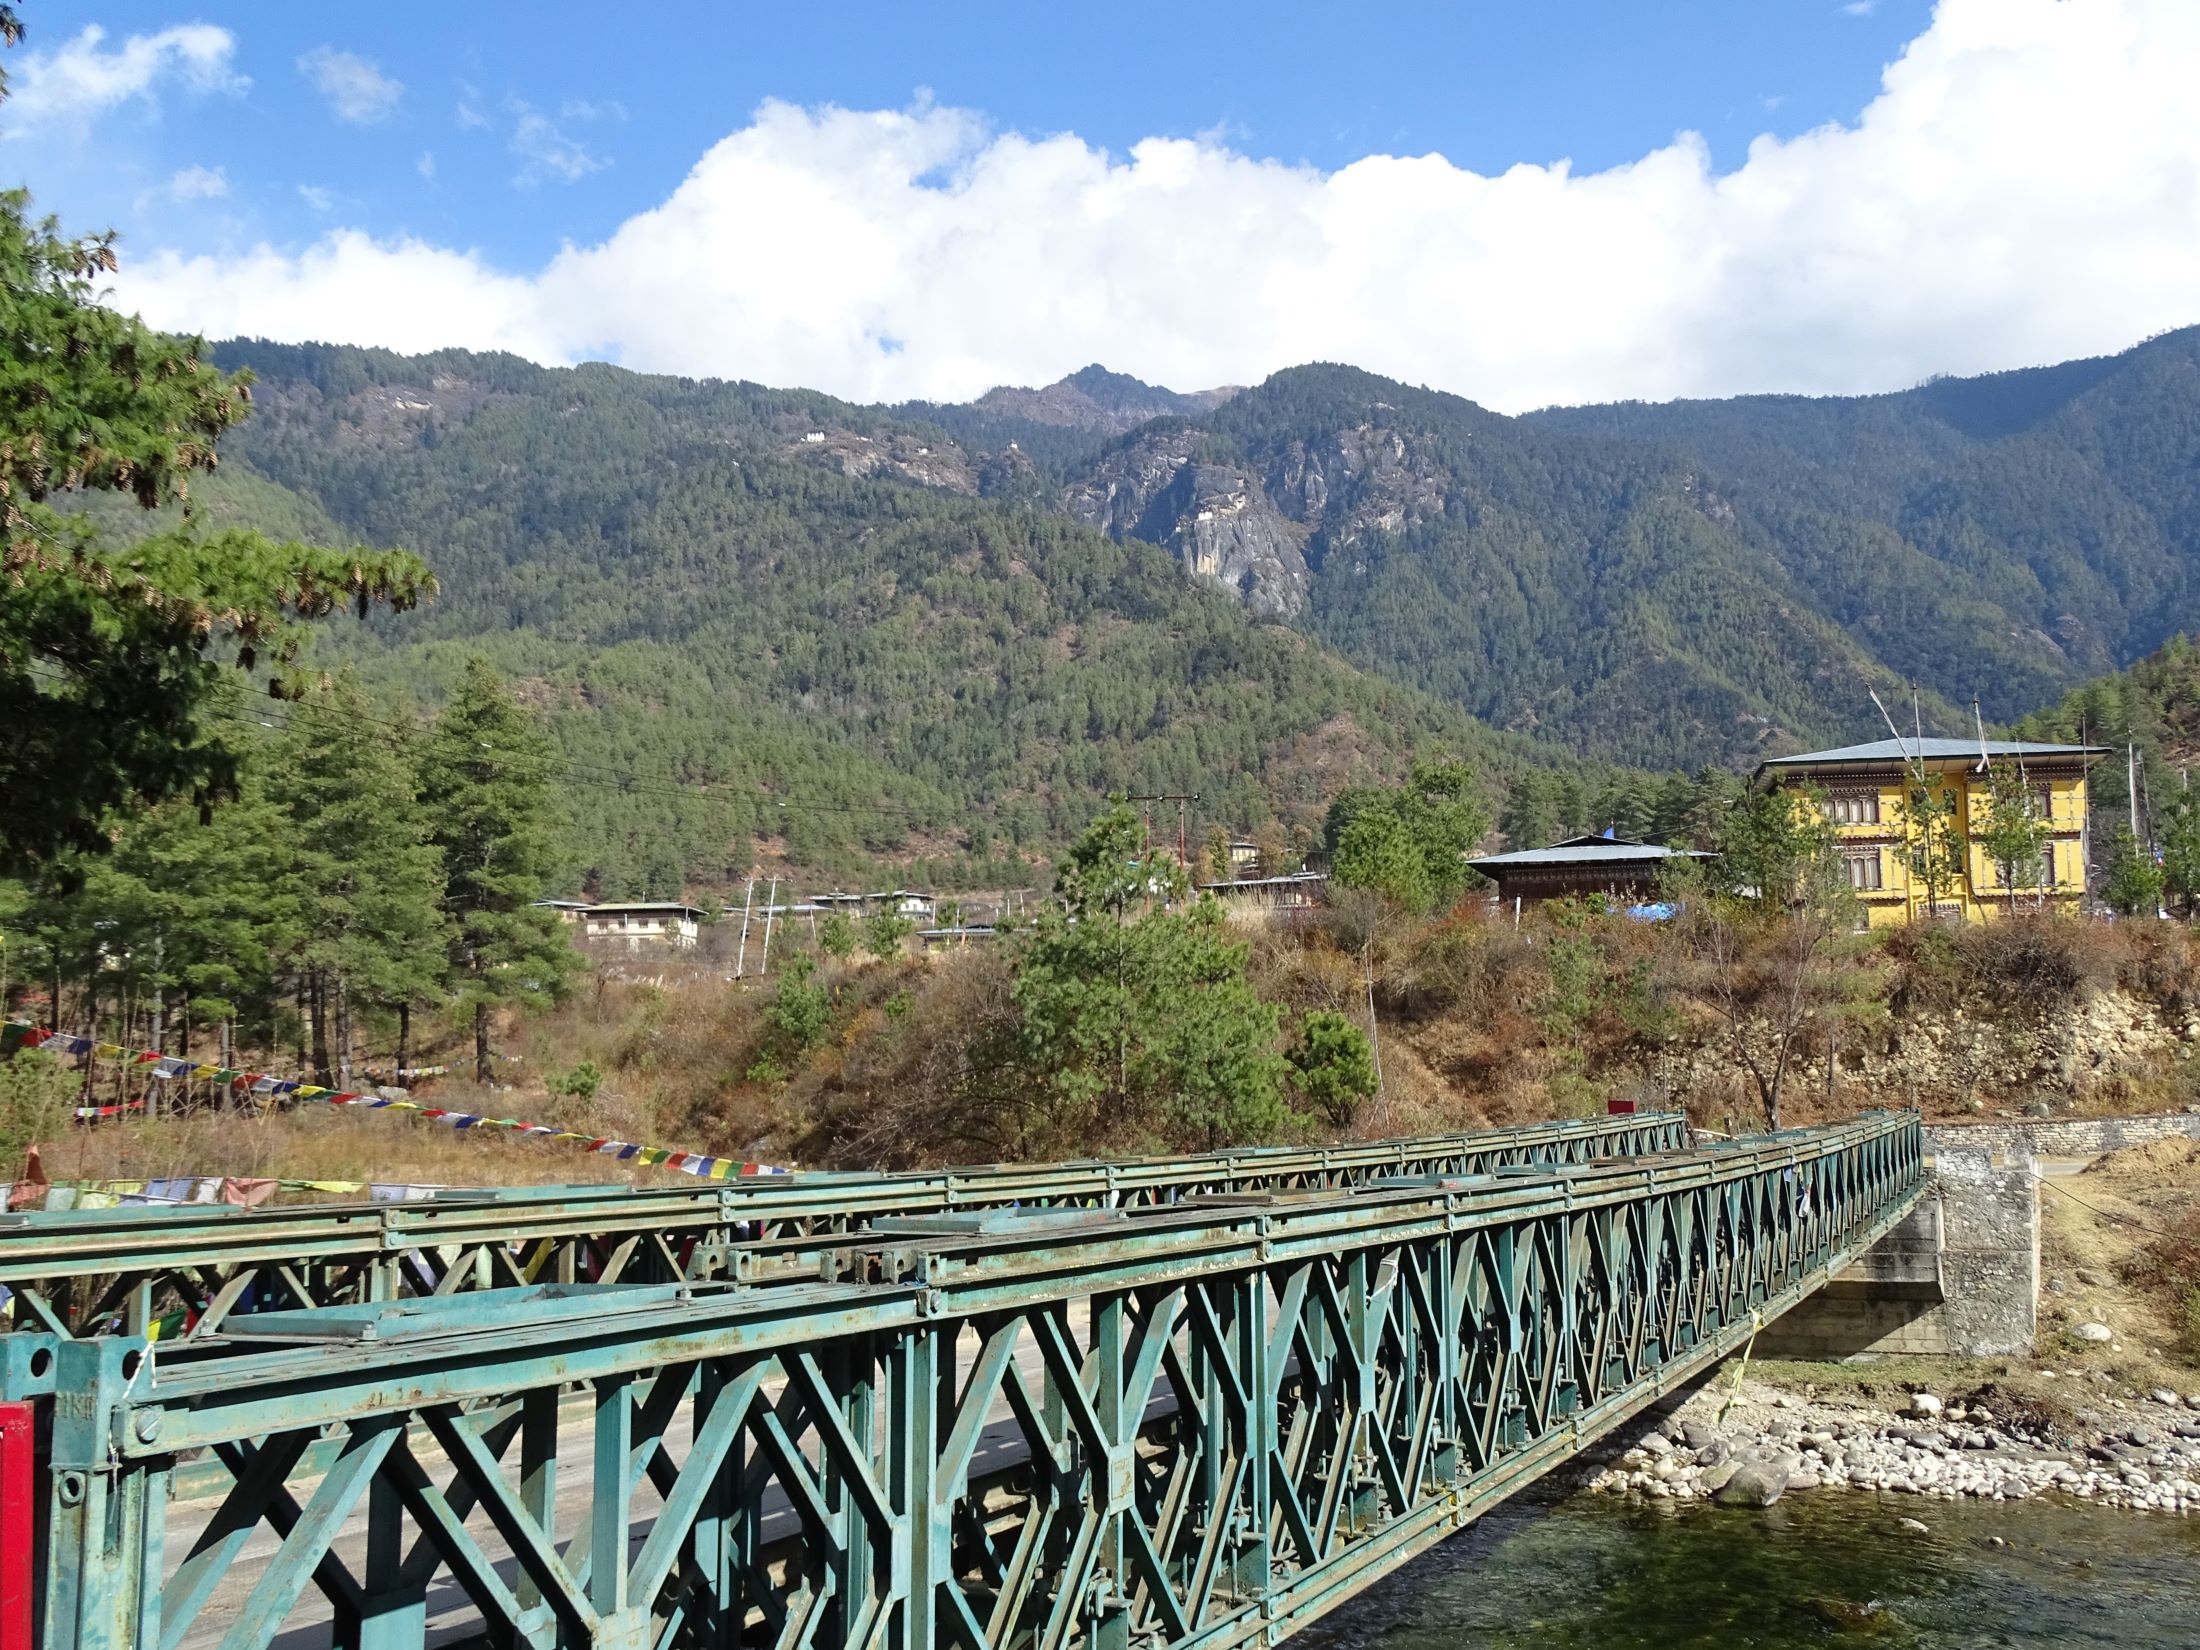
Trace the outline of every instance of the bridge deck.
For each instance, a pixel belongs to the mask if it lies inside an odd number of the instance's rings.
[[[1923,1182],[1919,1125],[1905,1114],[1693,1152],[1132,1209],[885,1221],[814,1248],[814,1271],[774,1283],[518,1289],[239,1319],[238,1332],[171,1347],[128,1338],[0,1337],[45,1347],[55,1370],[43,1645],[56,1650],[176,1650],[211,1632],[238,1650],[328,1629],[361,1650],[406,1650],[455,1634],[489,1643],[685,1646],[1210,1646],[1273,1643],[1728,1352],[1863,1251],[1911,1206]],[[209,1451],[227,1461],[234,1482],[213,1512],[169,1512],[180,1465]]]

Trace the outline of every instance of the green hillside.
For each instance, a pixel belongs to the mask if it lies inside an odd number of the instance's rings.
[[[1868,689],[1922,687],[1927,718],[1960,728],[1976,694],[1990,717],[2014,718],[2200,620],[2191,566],[2200,549],[2200,329],[2167,335],[2114,358],[1928,385],[1903,395],[1850,398],[1768,397],[1560,409],[1515,419],[1340,365],[1293,368],[1193,419],[1165,419],[1121,438],[1065,475],[1060,507],[1121,535],[1158,543],[1373,670],[1458,703],[1499,727],[1537,732],[1594,759],[1657,766],[1728,762],[1876,733]]]
[[[1200,824],[1311,826],[1338,784],[1437,744],[1500,774],[1539,763],[1581,771],[1693,769],[1877,733],[1870,696],[1920,692],[1927,722],[1959,730],[1976,693],[1992,720],[2011,721],[2198,622],[2189,565],[2200,546],[2200,332],[2185,332],[2106,360],[1930,385],[1899,396],[1582,407],[1514,418],[1343,366],[1298,367],[1216,404],[1091,369],[1039,391],[998,392],[967,407],[862,408],[806,391],[533,365],[512,357],[226,343],[219,358],[259,373],[258,406],[198,508],[318,541],[405,545],[428,555],[444,585],[436,605],[328,641],[385,688],[434,702],[468,652],[487,652],[547,720],[567,759],[576,869],[604,894],[723,884],[757,855],[850,876],[885,861],[941,882],[1017,879],[1080,826],[1106,791],[1198,792]],[[1111,434],[1152,404],[1183,409]]]
[[[1978,693],[1990,717],[2016,718],[2088,677],[2131,662],[2200,619],[2194,564],[2200,553],[2200,327],[2162,336],[2114,357],[1931,384],[1901,394],[1855,398],[1750,397],[1727,401],[1579,408],[1534,415],[1531,425],[1554,434],[1631,441],[1693,455],[1733,508],[1733,537],[1780,571],[1874,658],[1961,703]]]
[[[1528,745],[1492,738],[1458,710],[1354,670],[1301,633],[1253,622],[1232,602],[1187,580],[1162,552],[978,497],[975,471],[940,432],[812,395],[455,353],[409,360],[382,351],[223,345],[223,364],[257,369],[259,414],[224,447],[231,460],[203,507],[320,526],[324,538],[414,546],[434,564],[444,593],[430,608],[329,638],[323,659],[351,658],[382,687],[433,702],[477,651],[514,677],[563,750],[578,871],[603,895],[726,885],[760,848],[826,874],[896,860],[937,881],[1025,880],[1114,790],[1200,793],[1202,819],[1248,829],[1269,818],[1311,828],[1332,791],[1355,775],[1398,769],[1415,748],[1444,747],[1496,769],[1526,759]],[[889,440],[928,485],[893,469],[864,476],[857,444]]]

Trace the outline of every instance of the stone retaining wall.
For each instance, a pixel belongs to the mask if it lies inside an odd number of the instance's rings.
[[[1980,1151],[2003,1157],[2084,1157],[2173,1137],[2200,1138],[2200,1113],[2172,1113],[2147,1116],[1942,1123],[1925,1127],[1925,1147],[1929,1154],[1951,1150]]]

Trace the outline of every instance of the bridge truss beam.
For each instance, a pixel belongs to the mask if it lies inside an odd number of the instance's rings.
[[[1721,1357],[1856,1256],[1905,1213],[1922,1188],[1922,1138],[1913,1113],[1662,1157],[1132,1211],[1031,1211],[902,1218],[850,1236],[820,1279],[776,1285],[538,1286],[434,1300],[266,1314],[199,1344],[37,1337],[55,1367],[44,1650],[253,1650],[316,1614],[355,1650],[413,1650],[435,1640],[537,1647],[1049,1650],[1273,1644]],[[180,1458],[204,1451],[228,1463],[231,1486],[211,1516],[168,1504]]]
[[[700,1186],[507,1188],[392,1205],[338,1204],[259,1210],[145,1207],[0,1216],[0,1285],[10,1290],[13,1327],[66,1335],[116,1330],[143,1334],[163,1316],[186,1311],[191,1335],[216,1334],[231,1313],[347,1304],[554,1282],[690,1282],[808,1272],[816,1238],[844,1234],[883,1216],[1011,1206],[1144,1207],[1201,1195],[1346,1187],[1401,1174],[1473,1174],[1531,1162],[1578,1162],[1677,1148],[1687,1141],[1679,1114],[1644,1114],[1320,1148],[1261,1149],[1123,1161],[980,1167],[900,1174],[811,1173],[763,1176]]]

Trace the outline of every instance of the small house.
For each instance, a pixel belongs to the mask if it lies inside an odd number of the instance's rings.
[[[1545,847],[1508,852],[1469,860],[1468,866],[1495,881],[1500,904],[1531,904],[1556,898],[1600,896],[1631,905],[1653,897],[1660,872],[1675,859],[1702,859],[1711,857],[1701,852],[1627,840],[1609,833],[1577,835]]]
[[[697,945],[703,912],[700,908],[676,901],[601,902],[579,913],[584,941],[603,948],[636,951],[663,949],[688,949]]]

